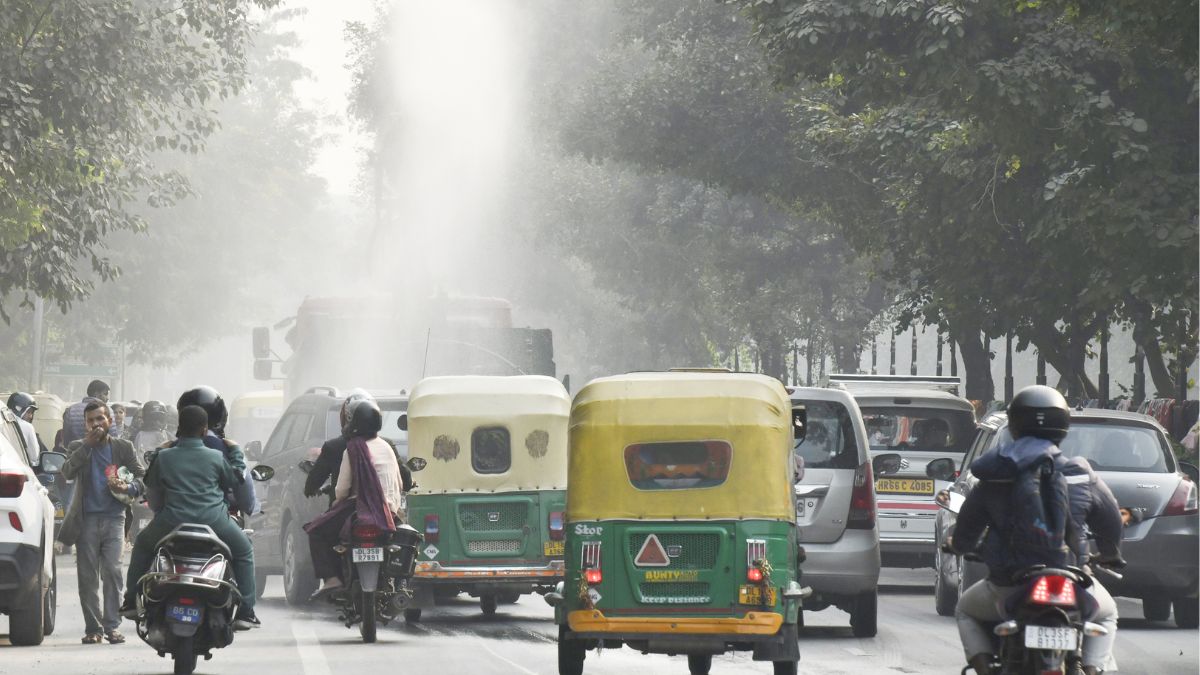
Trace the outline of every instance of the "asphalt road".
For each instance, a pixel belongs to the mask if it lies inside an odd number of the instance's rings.
[[[556,671],[556,632],[550,608],[537,596],[522,598],[517,605],[502,605],[494,620],[483,620],[476,603],[465,597],[426,612],[421,624],[409,627],[400,620],[380,630],[378,644],[362,645],[357,630],[340,625],[328,607],[297,611],[284,602],[279,577],[272,577],[258,611],[265,627],[237,635],[234,643],[197,667],[198,674],[301,675],[400,673],[553,675]],[[879,636],[873,639],[855,639],[850,633],[847,615],[835,609],[808,613],[801,635],[801,672],[815,674],[906,674],[958,673],[962,657],[953,619],[935,615],[931,591],[932,571],[885,570]],[[173,667],[137,638],[129,621],[121,627],[129,639],[124,645],[81,645],[83,626],[78,601],[73,556],[60,556],[58,628],[40,648],[14,647],[7,644],[7,618],[0,618],[0,673],[108,674],[169,673]],[[1117,654],[1122,674],[1195,674],[1200,668],[1200,647],[1197,632],[1176,629],[1172,623],[1155,623],[1142,620],[1140,602],[1121,599]],[[601,653],[589,652],[584,671],[589,674],[688,673],[685,658],[640,654],[627,649],[609,649]],[[753,662],[746,653],[716,657],[712,671],[715,675],[772,672],[769,664]]]

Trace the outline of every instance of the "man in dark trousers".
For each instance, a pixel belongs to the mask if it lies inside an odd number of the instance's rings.
[[[255,592],[253,549],[248,537],[229,516],[224,494],[237,483],[239,477],[220,451],[205,446],[203,439],[208,431],[208,415],[201,406],[189,405],[180,410],[177,444],[158,451],[147,472],[146,482],[148,502],[157,511],[154,519],[137,537],[130,560],[125,598],[120,610],[128,618],[136,617],[137,582],[149,569],[157,542],[181,523],[205,524],[230,548],[234,574],[242,599],[234,624],[236,629],[256,628],[261,625],[254,612]]]
[[[142,495],[144,470],[131,443],[108,435],[109,424],[108,409],[104,403],[94,401],[85,407],[86,436],[68,445],[68,456],[62,468],[63,477],[77,479],[77,490],[60,529],[59,538],[65,544],[77,545],[77,565],[79,594],[85,621],[84,644],[96,644],[105,639],[114,644],[125,642],[118,629],[121,619],[118,608],[121,591],[121,566],[123,553],[126,504],[117,495],[133,498]],[[103,582],[104,607],[101,612],[99,590]],[[120,469],[128,470],[124,478],[119,474]]]

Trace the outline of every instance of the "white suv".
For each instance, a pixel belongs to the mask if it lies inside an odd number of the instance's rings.
[[[56,571],[54,557],[54,507],[38,474],[49,478],[58,472],[65,457],[59,453],[45,453],[40,458],[41,467],[32,465],[26,452],[24,437],[13,414],[5,407],[0,407],[0,612],[8,614],[10,619],[9,639],[13,645],[38,645],[54,629],[56,605]]]

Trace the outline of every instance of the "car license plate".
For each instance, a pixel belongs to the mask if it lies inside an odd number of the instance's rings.
[[[545,556],[549,557],[560,556],[558,557],[564,556],[564,541],[545,541],[543,547]]]
[[[796,500],[796,513],[798,518],[803,518],[806,513],[806,507],[804,498],[800,498]]]
[[[352,549],[352,560],[354,563],[367,562],[383,562],[383,549],[380,547],[372,548],[356,548]]]
[[[1076,629],[1069,627],[1050,627],[1034,625],[1030,625],[1025,628],[1025,648],[1049,650],[1074,650],[1078,643],[1078,638]]]
[[[775,587],[763,587],[756,585],[743,585],[739,587],[739,604],[748,605],[756,605],[775,606],[777,598]],[[766,600],[764,603],[763,596],[764,590],[766,594]]]
[[[886,478],[880,478],[876,483],[876,492],[882,494],[934,495],[934,481],[929,479]]]
[[[201,612],[200,608],[173,604],[168,606],[168,617],[176,622],[188,624],[196,624],[200,623],[200,616]]]

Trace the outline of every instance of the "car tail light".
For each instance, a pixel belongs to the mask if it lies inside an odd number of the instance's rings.
[[[355,524],[351,529],[352,539],[357,542],[373,544],[379,537],[381,533],[381,529],[372,524]]]
[[[14,512],[9,512],[9,521],[11,526],[16,530],[23,533],[23,525],[21,521],[18,513]]]
[[[1189,480],[1181,480],[1179,485],[1167,504],[1162,514],[1164,516],[1189,515],[1198,513],[1197,485]]]
[[[855,474],[846,527],[850,529],[874,529],[876,520],[876,506],[871,465],[869,461],[858,467]]]
[[[429,514],[424,517],[424,522],[425,542],[432,544],[438,543],[440,536],[440,522],[438,514]]]
[[[1032,603],[1042,605],[1075,606],[1076,602],[1074,583],[1069,578],[1053,575],[1039,577],[1030,592],[1029,599]]]
[[[550,540],[556,541],[560,541],[564,539],[564,513],[560,511],[549,512],[548,521],[548,535]]]
[[[24,485],[27,481],[27,476],[22,473],[0,472],[0,498],[19,498],[23,491]]]

